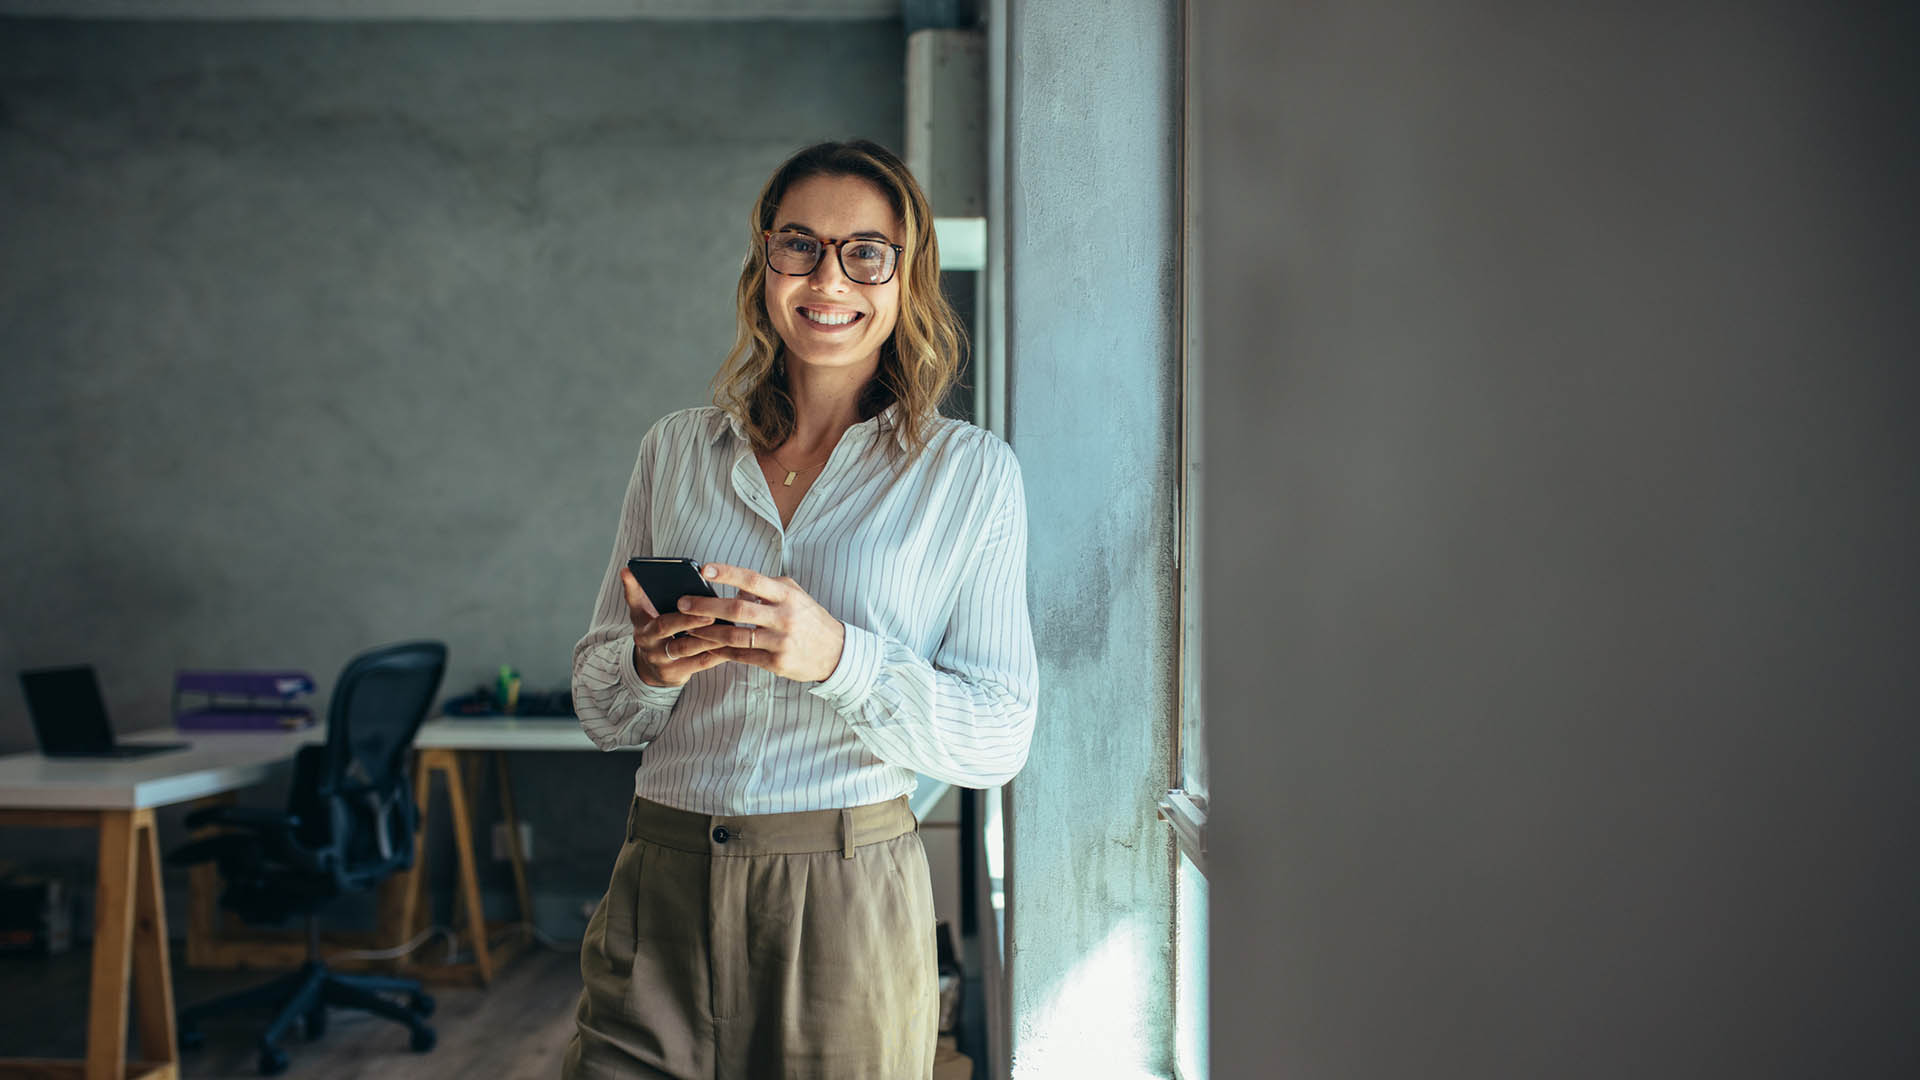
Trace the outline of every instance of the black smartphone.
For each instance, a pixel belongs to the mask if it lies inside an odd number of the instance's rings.
[[[677,611],[679,599],[688,595],[717,598],[717,594],[699,571],[700,564],[691,558],[646,556],[628,558],[627,567],[657,612],[664,614]],[[716,619],[716,624],[733,625],[729,620]],[[683,631],[675,637],[686,636]]]

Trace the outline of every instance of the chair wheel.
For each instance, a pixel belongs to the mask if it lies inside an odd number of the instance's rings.
[[[203,1048],[205,1044],[205,1037],[203,1032],[196,1027],[180,1027],[177,1032],[177,1040],[179,1048],[183,1051],[195,1051]]]
[[[289,1058],[286,1052],[280,1048],[272,1046],[264,1046],[259,1053],[258,1070],[262,1076],[272,1076],[285,1072],[289,1066]]]
[[[437,1043],[437,1036],[433,1028],[423,1024],[412,1028],[410,1044],[412,1051],[423,1053],[433,1050]]]
[[[436,1003],[434,998],[425,993],[415,993],[410,996],[408,1004],[409,1009],[417,1015],[424,1018],[432,1016],[435,1010]]]
[[[327,1013],[324,1005],[320,1005],[307,1012],[303,1019],[305,1035],[307,1039],[314,1040],[323,1036],[327,1028]]]

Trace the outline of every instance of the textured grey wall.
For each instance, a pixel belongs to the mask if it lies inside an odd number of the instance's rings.
[[[1174,175],[1178,53],[1173,3],[1011,4],[1006,41],[1006,322],[1009,431],[1027,482],[1031,537],[1029,590],[1044,679],[1030,765],[1008,788],[1009,851],[1008,933],[1014,1076],[1166,1076],[1170,1038],[1170,835],[1152,809],[1168,785],[1176,597],[1171,570],[1176,449],[1177,203]]]
[[[1200,8],[1206,347],[1207,696],[1213,769],[1211,852],[1214,1077],[1888,1077],[1920,1074],[1912,1008],[1920,993],[1917,593],[1916,261],[1915,20],[1912,9],[1765,4],[1600,6],[1357,2],[1307,7],[1241,3]]]
[[[900,147],[903,45],[898,23],[286,24],[47,22],[0,20],[0,431],[6,527],[0,538],[0,670],[90,659],[123,731],[164,721],[172,671],[183,666],[289,666],[311,669],[325,688],[351,653],[386,640],[433,635],[451,645],[448,691],[462,691],[508,662],[535,688],[561,688],[603,566],[638,437],[659,414],[706,400],[706,383],[732,340],[732,297],[752,196],[785,153],[814,138],[864,135]],[[542,885],[598,895],[623,814],[630,758],[527,754],[518,766],[519,809],[535,825]],[[0,691],[0,751],[33,745],[18,690]]]

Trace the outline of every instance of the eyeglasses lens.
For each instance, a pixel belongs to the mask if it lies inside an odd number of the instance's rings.
[[[839,247],[842,268],[850,279],[867,284],[879,284],[891,277],[896,253],[890,244],[878,240],[865,239],[845,241]]]
[[[771,269],[786,275],[803,276],[812,272],[824,248],[823,244],[816,238],[802,234],[779,232],[767,237],[767,260]]]

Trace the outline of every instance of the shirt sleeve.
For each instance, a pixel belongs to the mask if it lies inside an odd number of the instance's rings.
[[[632,663],[633,632],[619,575],[628,556],[651,553],[651,482],[662,425],[657,423],[643,439],[622,508],[610,561],[601,584],[588,631],[573,649],[572,704],[584,731],[601,750],[648,744],[665,729],[671,712],[685,687],[655,687],[641,681]]]
[[[1012,778],[1026,762],[1036,713],[1038,670],[1026,594],[1026,507],[1019,467],[1007,451],[991,519],[964,575],[943,638],[929,661],[900,642],[848,622],[841,660],[833,673],[808,691],[833,705],[868,749],[883,760],[959,786],[988,788]]]

